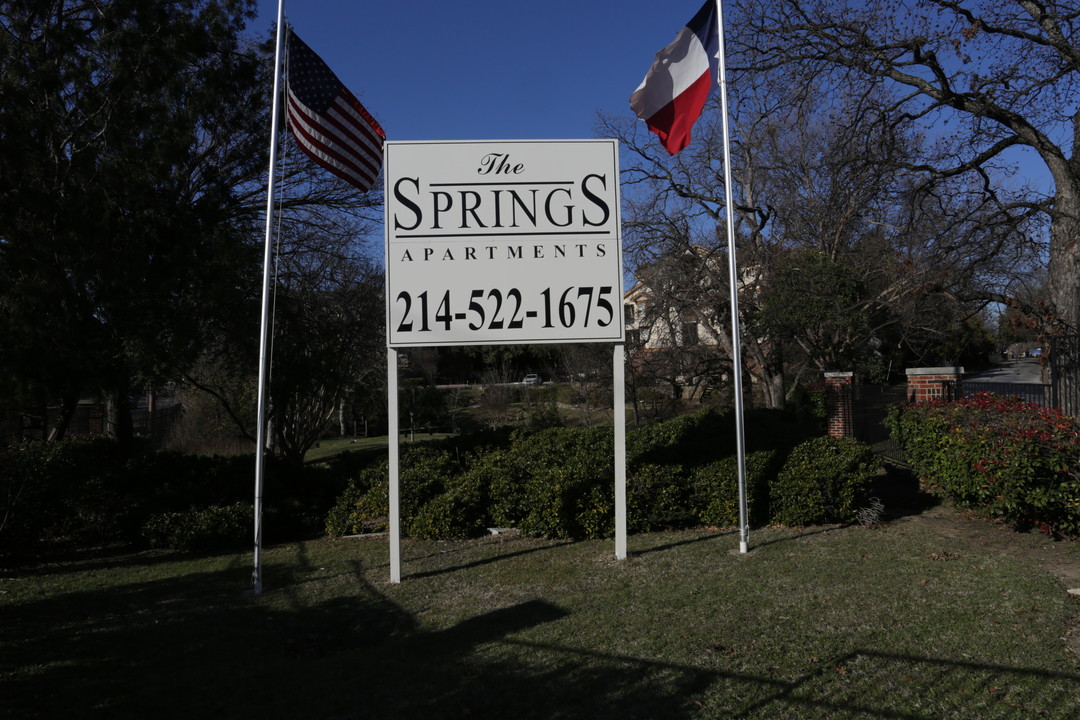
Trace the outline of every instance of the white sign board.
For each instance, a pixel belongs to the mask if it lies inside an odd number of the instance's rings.
[[[615,140],[536,141],[386,142],[385,147],[385,192],[387,337],[390,348],[414,346],[624,341],[618,148]]]

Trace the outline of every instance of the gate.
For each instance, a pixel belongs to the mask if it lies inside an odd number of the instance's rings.
[[[855,438],[870,445],[876,454],[888,460],[903,463],[904,459],[899,444],[890,437],[885,422],[889,407],[906,401],[907,388],[903,385],[896,386],[884,385],[852,385],[852,424]]]

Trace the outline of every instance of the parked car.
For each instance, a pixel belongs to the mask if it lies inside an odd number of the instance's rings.
[[[538,385],[542,383],[542,381],[538,374],[530,373],[525,376],[522,381],[522,384],[527,385]]]

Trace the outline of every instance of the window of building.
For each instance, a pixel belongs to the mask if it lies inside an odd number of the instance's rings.
[[[691,322],[683,322],[681,325],[681,338],[683,346],[694,346],[700,344],[700,329],[697,321]]]

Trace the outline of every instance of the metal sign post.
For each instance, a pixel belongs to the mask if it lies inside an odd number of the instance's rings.
[[[392,348],[388,348],[387,355],[388,420],[389,468],[389,538],[391,583],[401,583],[400,539],[400,496],[399,487],[400,441],[398,383],[398,352]]]
[[[616,343],[613,350],[614,463],[615,473],[615,526],[616,558],[620,560],[625,559],[627,555],[626,459],[625,438],[626,433],[624,344]]]

